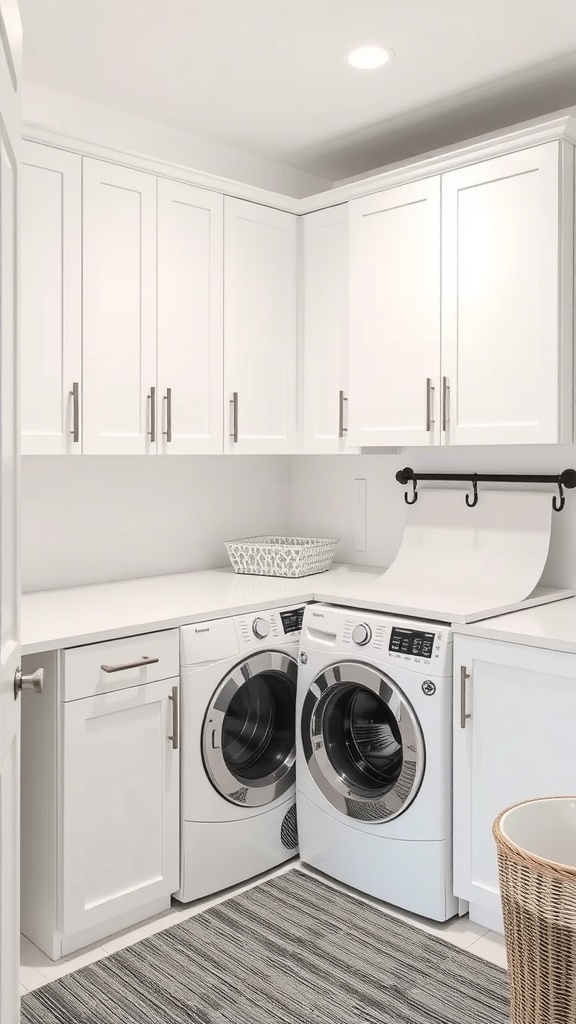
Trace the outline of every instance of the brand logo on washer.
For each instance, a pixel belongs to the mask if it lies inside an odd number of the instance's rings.
[[[195,628],[195,632],[196,634],[201,633],[205,633],[210,631],[210,627],[206,627],[202,628]]]
[[[425,695],[430,696],[435,694],[436,690],[436,684],[430,680],[425,680],[422,684],[422,690]]]
[[[324,613],[312,612],[312,616],[315,617],[319,617],[323,618],[325,617]]]

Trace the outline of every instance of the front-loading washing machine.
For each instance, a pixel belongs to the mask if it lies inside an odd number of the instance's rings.
[[[273,868],[298,853],[295,798],[295,714],[298,650],[304,607],[297,605],[193,624],[180,629],[181,669],[181,867],[178,900],[188,902],[219,891]]]
[[[306,608],[301,639],[297,705],[297,803],[301,861],[357,889],[393,905],[442,922],[457,913],[458,905],[452,890],[452,635],[445,625],[317,604]]]

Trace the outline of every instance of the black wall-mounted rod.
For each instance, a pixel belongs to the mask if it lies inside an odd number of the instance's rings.
[[[440,473],[418,473],[408,467],[396,473],[396,480],[403,485],[413,481],[454,481],[471,482],[475,479],[478,483],[485,482],[524,483],[536,483],[558,485],[571,489],[576,487],[576,470],[568,469],[557,475],[498,474],[478,474],[472,473],[462,474]]]
[[[396,472],[396,479],[400,484],[405,485],[412,482],[413,490],[410,498],[406,492],[403,498],[407,504],[414,505],[418,498],[417,484],[421,481],[458,481],[471,483],[473,490],[473,498],[466,494],[466,505],[470,508],[474,508],[478,503],[478,483],[488,482],[509,483],[551,484],[558,488],[558,496],[554,496],[552,503],[554,511],[561,512],[565,506],[564,488],[572,489],[576,487],[576,469],[567,469],[558,475],[512,474],[481,474],[471,473],[467,474],[449,473],[418,473],[409,467]]]

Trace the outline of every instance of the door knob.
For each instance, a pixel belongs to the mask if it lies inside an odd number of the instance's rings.
[[[44,669],[40,668],[30,675],[24,675],[20,667],[15,671],[14,682],[15,699],[21,691],[25,689],[31,689],[36,693],[42,693],[44,684]]]

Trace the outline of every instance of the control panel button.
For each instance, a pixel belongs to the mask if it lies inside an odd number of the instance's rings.
[[[352,631],[352,638],[355,643],[360,646],[366,645],[370,640],[372,636],[372,632],[370,628],[367,624],[357,624]]]
[[[252,624],[252,630],[255,636],[259,639],[265,639],[269,635],[271,628],[270,623],[266,620],[262,618],[256,618]]]

